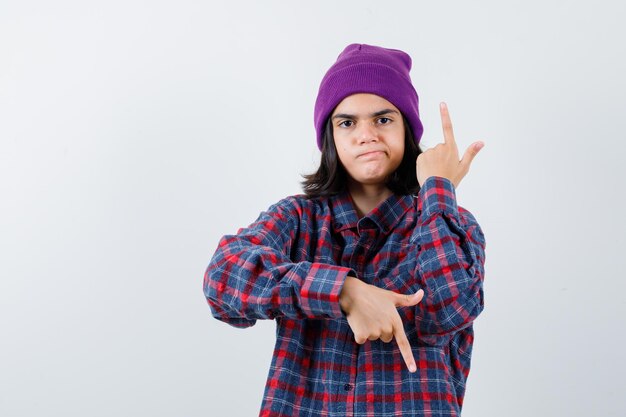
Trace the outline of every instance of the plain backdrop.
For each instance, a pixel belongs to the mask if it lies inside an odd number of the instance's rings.
[[[312,172],[320,161],[313,124],[313,104],[324,73],[348,43],[365,43],[405,50],[413,59],[412,79],[420,98],[425,150],[443,140],[438,102],[447,101],[460,151],[478,139],[486,142],[457,191],[458,203],[475,214],[486,236],[485,310],[476,321],[474,350],[463,412],[464,417],[519,416],[624,416],[625,270],[624,162],[626,118],[624,1],[370,1],[123,1],[2,1],[0,5],[0,416],[257,416],[275,339],[275,321],[260,321],[252,328],[240,330],[213,319],[201,289],[204,272],[221,236],[247,225],[278,199],[301,192],[301,174]]]

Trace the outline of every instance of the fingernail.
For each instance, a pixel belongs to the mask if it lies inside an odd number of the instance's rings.
[[[416,366],[415,364],[411,364],[409,367],[410,372],[414,373],[416,370]]]

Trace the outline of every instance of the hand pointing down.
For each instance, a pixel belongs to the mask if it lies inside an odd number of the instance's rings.
[[[356,343],[362,344],[369,340],[381,339],[385,344],[395,338],[405,362],[410,372],[416,372],[416,366],[411,347],[405,333],[403,323],[396,307],[405,306],[414,306],[422,300],[424,293],[421,289],[414,294],[399,294],[364,282],[353,276],[348,276],[345,281],[339,297],[340,306],[346,315],[348,323],[354,334]]]

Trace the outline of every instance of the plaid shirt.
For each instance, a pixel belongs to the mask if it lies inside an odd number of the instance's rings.
[[[243,328],[254,325],[257,319],[276,319],[277,338],[259,416],[460,416],[466,381],[469,373],[474,333],[472,323],[483,309],[483,287],[485,238],[473,214],[457,205],[453,183],[444,177],[428,177],[417,195],[392,195],[360,220],[348,192],[327,198],[307,199],[303,194],[286,197],[261,214],[251,225],[221,239],[204,275],[204,292],[214,317],[233,326]],[[388,343],[378,340],[358,344],[339,303],[339,295],[347,275],[353,275],[370,284],[403,294],[411,294],[422,288],[425,292],[422,301],[413,307],[398,307],[417,365],[415,374],[408,371],[395,339]]]

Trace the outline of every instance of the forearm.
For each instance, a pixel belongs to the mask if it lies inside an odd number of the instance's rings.
[[[272,319],[278,316],[285,316],[295,318],[337,318],[343,316],[339,303],[339,295],[350,268],[312,262],[293,262],[271,247],[244,243],[239,236],[224,236],[205,273],[204,286],[205,295],[215,317],[223,321],[240,324],[242,328],[253,325],[257,319]]]
[[[421,203],[418,224],[412,240],[418,246],[417,273],[425,287],[425,295],[416,312],[416,318],[419,335],[429,343],[436,343],[437,337],[447,336],[470,325],[484,308],[483,289],[485,250],[484,236],[480,227],[470,212],[457,206],[454,187],[451,182],[444,178],[433,178],[420,193]]]

